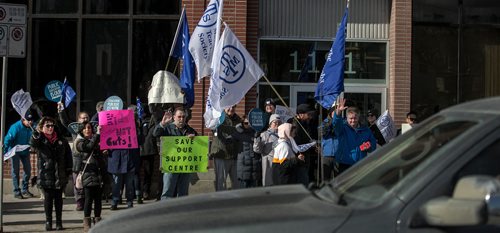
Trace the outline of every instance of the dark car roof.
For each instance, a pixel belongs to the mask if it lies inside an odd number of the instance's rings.
[[[451,107],[444,110],[443,109],[443,113],[450,112],[472,112],[481,113],[500,114],[500,97],[494,97],[490,98],[475,100],[467,102],[457,105]]]

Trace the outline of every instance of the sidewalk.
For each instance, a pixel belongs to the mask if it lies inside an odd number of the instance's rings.
[[[43,202],[38,196],[33,198],[19,199],[14,198],[13,194],[3,194],[3,232],[45,232],[45,218]],[[64,199],[63,212],[63,216],[62,216],[64,231],[57,231],[60,232],[83,232],[83,211],[75,211],[76,205],[73,197],[67,197]],[[110,211],[110,199],[108,204],[103,200],[102,218],[104,219],[113,214],[126,211],[126,204],[118,206],[118,210],[114,211]],[[145,200],[143,205],[154,203],[156,200]],[[53,212],[53,226],[55,229],[55,212]],[[139,205],[134,201],[134,208]]]

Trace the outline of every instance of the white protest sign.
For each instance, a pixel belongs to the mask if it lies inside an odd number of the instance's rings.
[[[16,152],[20,152],[25,150],[29,148],[31,146],[27,145],[16,145],[4,155],[4,161],[8,160],[16,154]]]
[[[19,115],[24,118],[27,111],[28,111],[32,104],[32,100],[30,95],[29,92],[25,92],[21,89],[20,89],[13,94],[11,98],[11,102],[14,108]]]
[[[283,122],[287,122],[289,119],[294,117],[295,116],[294,111],[295,113],[295,109],[291,108],[288,108],[284,106],[278,105],[276,105],[275,114],[281,115],[280,116]]]
[[[180,87],[178,78],[173,74],[167,71],[159,70],[153,77],[151,87],[148,93],[148,104],[155,103],[184,103],[184,95],[181,91],[181,87]]]

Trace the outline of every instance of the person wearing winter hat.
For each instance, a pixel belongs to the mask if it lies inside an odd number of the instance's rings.
[[[28,191],[30,177],[31,173],[30,154],[28,149],[23,151],[15,152],[15,155],[11,159],[11,175],[13,184],[14,194],[15,198],[22,199],[25,197],[33,197],[34,195]],[[4,142],[4,154],[6,153],[17,145],[28,145],[30,139],[32,135],[33,125],[33,115],[28,111],[24,118],[22,118],[18,121],[12,125],[10,127],[5,137]],[[22,185],[23,186],[19,187],[19,180],[20,162],[22,163],[23,167],[24,174],[22,180]]]
[[[267,130],[261,133],[256,135],[254,142],[253,147],[254,152],[262,155],[262,186],[272,186],[273,184],[272,166],[273,156],[274,152],[273,145],[278,139],[277,131],[279,126],[282,122],[280,115],[276,114],[272,114],[269,119],[269,126]]]
[[[265,101],[265,112],[269,114],[274,114],[276,109],[276,105],[275,101],[271,98],[267,98]]]

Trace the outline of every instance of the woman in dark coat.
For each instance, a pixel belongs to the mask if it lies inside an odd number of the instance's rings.
[[[254,153],[253,148],[255,130],[250,127],[249,122],[246,116],[242,116],[242,123],[236,124],[236,132],[231,135],[233,141],[238,153],[237,160],[237,176],[240,181],[240,188],[247,188],[261,186],[262,169],[261,158],[259,154]]]
[[[47,117],[43,117],[40,121],[37,127],[37,131],[33,133],[31,141],[31,147],[38,155],[38,176],[37,183],[44,193],[44,207],[46,218],[46,222],[45,227],[47,231],[52,230],[52,212],[53,206],[55,206],[56,218],[56,230],[62,230],[62,211],[63,203],[62,194],[68,181],[68,176],[71,175],[72,161],[71,149],[67,141],[63,136],[59,137],[54,129],[56,122],[53,118]]]
[[[76,171],[80,172],[84,171],[82,178],[84,193],[84,217],[83,222],[84,232],[87,232],[91,226],[91,220],[92,204],[95,203],[94,214],[94,223],[101,221],[102,199],[101,197],[104,171],[106,173],[105,159],[101,153],[99,143],[100,135],[95,133],[93,126],[90,122],[83,122],[83,127],[78,133],[75,143],[76,154],[72,155],[82,162],[76,165]]]

